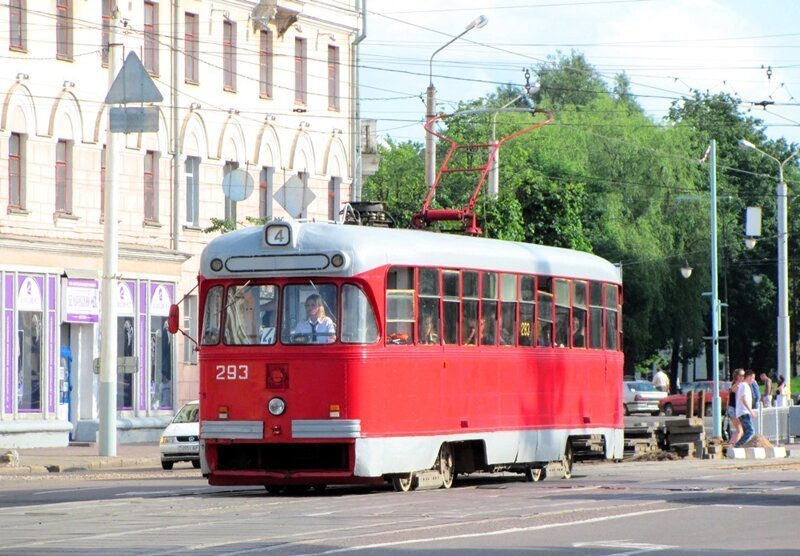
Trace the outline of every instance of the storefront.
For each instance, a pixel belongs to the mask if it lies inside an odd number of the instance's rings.
[[[2,307],[0,367],[4,370],[0,390],[2,405],[0,416],[0,448],[65,446],[70,440],[95,441],[98,429],[100,329],[100,280],[89,272],[0,270],[0,296]],[[118,367],[117,377],[118,439],[120,443],[156,440],[172,413],[175,404],[174,373],[176,357],[172,339],[167,330],[169,308],[175,297],[175,282],[142,277],[125,277],[116,284]]]

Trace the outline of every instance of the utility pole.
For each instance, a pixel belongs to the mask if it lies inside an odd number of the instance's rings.
[[[117,381],[117,316],[116,297],[117,291],[118,257],[117,163],[118,157],[116,135],[111,129],[110,105],[107,105],[106,166],[106,175],[104,195],[104,239],[101,318],[101,332],[99,433],[98,438],[100,456],[115,456],[117,451],[117,423],[116,419]],[[120,21],[118,8],[115,4],[110,15],[108,54],[108,81],[110,89],[117,75],[119,63],[117,27]]]

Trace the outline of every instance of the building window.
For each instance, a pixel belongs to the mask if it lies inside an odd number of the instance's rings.
[[[185,163],[186,206],[186,221],[189,226],[199,226],[199,206],[200,202],[199,195],[199,175],[200,157],[187,156]]]
[[[151,352],[151,372],[150,376],[151,384],[155,387],[151,401],[151,409],[167,409],[173,407],[173,373],[172,369],[173,351],[173,338],[168,329],[168,317],[156,315],[151,317],[150,322]]]
[[[198,37],[199,31],[197,14],[185,13],[185,82],[195,84],[199,83],[199,64]]]
[[[103,145],[101,153],[100,182],[100,201],[101,221],[104,217],[105,205],[105,193],[106,175],[107,153],[107,149],[106,145]]]
[[[305,105],[307,102],[307,47],[306,39],[302,38],[295,38],[295,103]]]
[[[13,50],[26,51],[26,4],[25,0],[9,0],[9,48]]]
[[[71,154],[72,146],[70,141],[62,140],[58,140],[56,149],[55,186],[56,192],[55,210],[60,213],[71,214]]]
[[[26,308],[17,312],[18,369],[18,375],[16,387],[17,401],[17,407],[22,412],[36,412],[41,410],[42,393],[42,378],[46,376],[45,372],[44,349],[46,344],[42,336],[45,332],[42,291],[43,281],[39,278],[28,276],[22,282],[19,289],[19,295],[27,298]]]
[[[334,46],[328,46],[328,107],[332,110],[339,110],[340,106],[339,91],[339,48]]]
[[[342,178],[338,177],[331,177],[328,183],[328,219],[332,221],[336,220],[339,211],[340,199],[340,194]]]
[[[153,75],[157,75],[159,70],[158,63],[158,5],[152,2],[144,1],[144,30],[143,37],[144,41],[143,56],[143,65],[148,72]]]
[[[16,133],[11,133],[9,140],[8,170],[9,184],[9,207],[21,210],[25,208],[25,195],[24,168],[25,156],[24,158],[25,139],[23,135]]]
[[[117,318],[117,357],[132,357],[135,353],[135,337],[134,318],[131,316],[121,316]],[[124,371],[123,367],[119,366],[117,372],[117,409],[132,409],[133,403],[133,395],[134,377],[139,376],[133,373]],[[127,288],[125,284],[120,286]]]
[[[224,90],[229,91],[236,91],[236,25],[233,21],[223,21],[223,64]]]
[[[147,151],[144,160],[144,220],[150,222],[158,222],[158,153],[151,151]]]
[[[274,176],[275,167],[262,167],[259,180],[259,215],[261,219],[268,220],[272,218],[272,204]]]
[[[114,0],[102,0],[101,4],[102,6],[102,31],[101,29],[102,36],[101,41],[102,47],[101,58],[103,66],[107,66],[109,59],[110,26],[111,18],[111,4]]]
[[[72,0],[57,0],[56,7],[57,16],[56,23],[56,35],[57,58],[61,60],[73,61],[73,39],[72,4]]]
[[[230,197],[226,195],[225,200],[225,210],[224,219],[233,224],[234,228],[236,226],[237,210],[237,202],[230,199]],[[239,163],[234,161],[226,161],[224,167],[223,172],[223,176],[230,174],[233,170],[238,169]]]
[[[261,98],[272,98],[273,94],[273,45],[272,32],[263,29],[260,33],[259,62],[260,71],[259,82],[260,86],[259,93]]]
[[[183,314],[183,327],[190,338],[197,338],[198,322],[197,324],[198,297],[195,295],[189,295],[184,299]],[[194,343],[186,338],[184,338],[184,347],[183,362],[189,364],[197,364],[197,353]]]

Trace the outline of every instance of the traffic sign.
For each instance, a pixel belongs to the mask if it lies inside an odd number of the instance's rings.
[[[105,104],[116,104],[161,102],[164,98],[134,51],[130,51],[124,62],[120,71],[110,87],[105,99]]]

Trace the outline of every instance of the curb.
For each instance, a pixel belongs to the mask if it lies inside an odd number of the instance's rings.
[[[785,447],[762,448],[758,447],[753,448],[737,447],[727,449],[727,458],[732,459],[764,459],[787,458],[787,452]]]
[[[11,467],[0,467],[0,476],[39,475],[80,471],[113,469],[132,468],[143,468],[156,467],[160,469],[160,460],[152,458],[120,458],[122,459],[101,460],[103,459],[86,462],[74,463],[62,463],[22,465]]]

